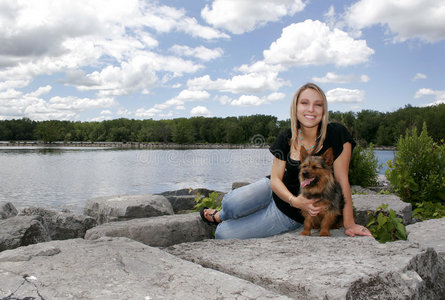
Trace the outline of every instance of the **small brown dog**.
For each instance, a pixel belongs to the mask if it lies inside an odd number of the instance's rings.
[[[342,226],[342,212],[344,205],[344,198],[340,184],[335,180],[332,167],[334,158],[333,151],[331,147],[321,156],[313,156],[309,155],[305,148],[301,147],[300,153],[301,159],[301,168],[299,177],[300,179],[301,189],[300,193],[309,199],[320,199],[313,205],[322,208],[318,215],[312,216],[304,210],[302,213],[305,218],[304,224],[304,228],[300,235],[310,236],[312,228],[320,229],[320,236],[330,236],[330,228],[338,228]]]

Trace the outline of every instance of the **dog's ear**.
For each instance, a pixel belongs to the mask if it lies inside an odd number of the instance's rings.
[[[334,160],[334,155],[333,150],[332,148],[328,148],[323,154],[322,156],[324,159],[327,165],[331,166],[333,164]]]
[[[300,149],[300,161],[303,162],[306,158],[307,156],[308,158],[309,154],[305,148],[303,147],[305,146],[301,146]]]

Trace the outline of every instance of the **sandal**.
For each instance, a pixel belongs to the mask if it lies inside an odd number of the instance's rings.
[[[220,223],[220,222],[217,221],[215,217],[216,213],[218,213],[218,210],[216,210],[211,214],[208,215],[211,216],[213,220],[214,221],[210,221],[205,217],[204,210],[209,209],[208,207],[202,207],[200,210],[200,215],[203,221],[207,223],[208,224],[212,225],[216,225]]]

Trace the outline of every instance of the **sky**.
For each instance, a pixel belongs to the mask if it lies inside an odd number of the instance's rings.
[[[156,120],[198,116],[221,117],[263,114],[276,116],[280,121],[289,118],[289,106],[296,89],[309,81],[317,84],[326,92],[329,110],[342,112],[368,110],[391,112],[409,105],[421,107],[445,102],[445,0],[361,0],[355,1],[333,0],[160,0],[0,0],[0,120],[28,118],[38,120],[100,121],[120,118]]]

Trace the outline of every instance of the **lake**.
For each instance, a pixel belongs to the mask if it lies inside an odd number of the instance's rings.
[[[267,149],[229,149],[205,150],[201,149],[187,150],[121,150],[113,148],[87,148],[65,147],[55,148],[33,147],[0,147],[0,202],[7,201],[11,202],[18,208],[28,206],[37,206],[58,209],[68,209],[81,214],[87,199],[94,197],[127,194],[136,194],[157,193],[185,188],[206,188],[226,192],[231,189],[232,182],[237,181],[253,182],[269,174],[272,162],[272,156]],[[376,155],[382,163],[393,158],[394,151],[376,151]],[[385,165],[379,173],[384,174]]]

